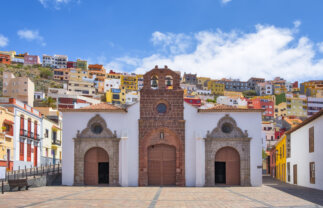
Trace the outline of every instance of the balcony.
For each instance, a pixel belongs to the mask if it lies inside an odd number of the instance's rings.
[[[28,137],[33,139],[34,137],[34,133],[33,132],[29,132],[29,136]]]
[[[20,136],[27,137],[28,137],[28,131],[23,129],[20,129]]]
[[[53,139],[52,140],[52,145],[56,145],[60,146],[61,145],[61,141],[56,139],[57,138]]]
[[[40,141],[41,139],[40,135],[38,133],[35,138],[35,140]]]

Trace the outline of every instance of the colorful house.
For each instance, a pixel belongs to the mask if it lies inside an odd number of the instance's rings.
[[[69,80],[69,76],[70,70],[69,68],[62,68],[58,69],[54,69],[54,74],[53,78],[56,80],[65,81]]]
[[[269,151],[269,172],[272,177],[276,177],[276,149],[274,145]]]
[[[0,123],[2,128],[0,130],[0,167],[6,167],[8,171],[13,169],[14,151],[14,143],[13,139],[14,133],[14,114],[10,112],[5,108],[0,106]]]
[[[126,100],[126,90],[124,86],[123,86],[118,89],[116,88],[112,88],[108,91],[106,93],[106,102],[113,104],[125,104]]]
[[[83,70],[88,70],[88,62],[85,60],[77,59],[76,63],[76,67],[79,68],[81,68]]]
[[[283,135],[277,142],[275,146],[276,156],[276,178],[281,181],[284,182],[286,182],[286,135]]]
[[[223,83],[219,83],[213,80],[209,81],[207,83],[207,89],[211,90],[212,94],[217,95],[224,95],[224,93],[225,85]]]
[[[121,85],[125,87],[126,91],[134,91],[138,90],[138,81],[137,76],[133,75],[122,75],[121,78]]]
[[[35,55],[31,55],[27,54],[24,56],[24,65],[36,65],[41,64],[39,56]]]
[[[19,168],[30,167],[35,167],[40,165],[40,149],[42,140],[41,139],[41,133],[42,117],[41,113],[32,107],[14,98],[10,98],[2,97],[0,101],[0,105],[7,108],[11,112],[14,114],[14,119],[13,140],[15,149],[13,154],[14,156],[14,160],[13,169],[18,170]]]
[[[197,97],[193,96],[189,96],[191,97],[184,97],[184,101],[187,103],[197,107],[200,107],[201,105],[201,99]]]
[[[11,64],[11,60],[10,55],[0,54],[0,64],[5,64],[10,65]]]
[[[307,117],[307,99],[305,95],[300,95],[286,94],[287,113],[287,116],[294,116],[303,117]]]

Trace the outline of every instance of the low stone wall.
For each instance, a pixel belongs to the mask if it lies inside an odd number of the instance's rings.
[[[58,174],[53,174],[41,176],[32,177],[28,177],[28,185],[30,185],[29,189],[30,188],[45,186],[61,185],[61,173]],[[10,190],[9,184],[6,181],[4,184],[3,190],[4,188],[4,192],[9,192]],[[18,189],[18,188],[13,189],[13,191],[19,190]],[[0,193],[2,188],[0,183]],[[20,189],[23,190],[24,190],[24,188]]]

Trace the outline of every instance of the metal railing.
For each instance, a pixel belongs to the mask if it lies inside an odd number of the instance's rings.
[[[61,145],[61,141],[56,139],[52,139],[52,144],[55,145]]]
[[[1,187],[2,195],[4,192],[4,186],[8,181],[9,180],[28,179],[29,178],[36,178],[36,176],[50,175],[55,174],[60,174],[62,170],[60,162],[59,164],[51,164],[47,166],[40,165],[42,166],[38,167],[33,167],[27,168],[25,165],[24,169],[21,169],[19,165],[18,170],[14,170],[6,172],[5,178],[1,180]]]
[[[24,129],[20,129],[20,136],[22,136],[27,137],[28,135],[28,131]]]

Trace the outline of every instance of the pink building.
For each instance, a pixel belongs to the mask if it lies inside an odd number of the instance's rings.
[[[24,57],[24,65],[32,65],[41,64],[40,61],[40,60],[39,56],[26,54]]]

